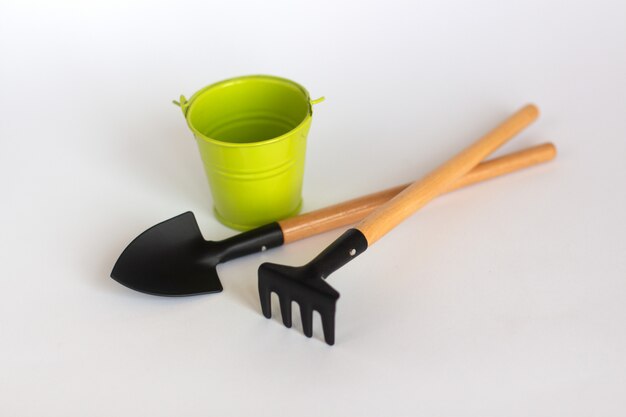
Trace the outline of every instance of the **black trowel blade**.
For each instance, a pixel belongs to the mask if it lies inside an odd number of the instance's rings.
[[[217,274],[215,263],[207,262],[206,252],[209,248],[200,231],[193,212],[186,212],[156,225],[142,233],[130,243],[120,256],[113,269],[111,277],[120,283],[134,290],[153,295],[170,296],[187,296],[219,292],[223,289]]]

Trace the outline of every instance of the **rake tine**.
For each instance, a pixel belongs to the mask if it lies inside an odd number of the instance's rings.
[[[285,296],[280,296],[279,298],[281,314],[284,325],[289,328],[292,327],[292,301],[289,297]]]
[[[306,336],[310,338],[312,335],[313,310],[311,305],[302,301],[300,304],[301,318],[303,327],[303,331]]]
[[[322,324],[325,340],[328,345],[333,345],[335,340],[335,312],[321,314]]]
[[[271,292],[269,288],[263,286],[259,282],[259,289],[261,306],[263,315],[267,318],[272,318],[271,307]]]

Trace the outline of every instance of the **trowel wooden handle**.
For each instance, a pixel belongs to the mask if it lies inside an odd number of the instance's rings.
[[[285,244],[305,238],[337,228],[346,226],[356,223],[409,186],[411,184],[404,184],[375,193],[280,221],[278,221],[283,232]],[[487,161],[480,164],[452,184],[446,191],[450,191],[500,176],[535,165],[552,160],[556,154],[556,149],[552,143],[545,143]]]
[[[486,157],[536,119],[539,113],[537,107],[533,105],[527,105],[518,111],[494,129],[423,178],[415,182],[372,213],[359,223],[356,227],[366,238],[369,247],[401,222],[438,195],[444,192],[457,180],[477,165]]]

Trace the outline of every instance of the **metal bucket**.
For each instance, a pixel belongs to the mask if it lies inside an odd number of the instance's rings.
[[[274,76],[255,75],[235,78],[213,84],[197,92],[188,100],[181,96],[180,102],[175,102],[181,107],[186,120],[196,139],[213,197],[215,215],[221,223],[236,229],[246,230],[297,214],[303,201],[301,195],[305,161],[306,141],[312,118],[312,105],[324,99],[311,100],[307,89],[292,81]]]

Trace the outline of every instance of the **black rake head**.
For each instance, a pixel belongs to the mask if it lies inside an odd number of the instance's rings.
[[[304,334],[308,337],[312,336],[313,311],[318,311],[321,317],[326,344],[333,345],[335,341],[335,322],[336,304],[340,294],[325,281],[329,275],[367,249],[367,241],[364,235],[357,229],[350,229],[342,235],[308,264],[298,267],[288,266],[269,263],[265,263],[260,266],[258,284],[262,312],[266,318],[271,318],[271,292],[278,295],[282,319],[286,327],[292,327],[292,301],[299,304]]]
[[[299,306],[304,334],[308,337],[312,337],[313,311],[318,311],[321,317],[325,341],[330,345],[334,344],[336,302],[341,294],[324,281],[323,277],[308,265],[300,267],[293,267],[264,262],[259,268],[259,290],[262,312],[266,318],[271,318],[271,292],[278,295],[281,314],[284,325],[289,328],[292,326],[292,302],[296,302]]]

